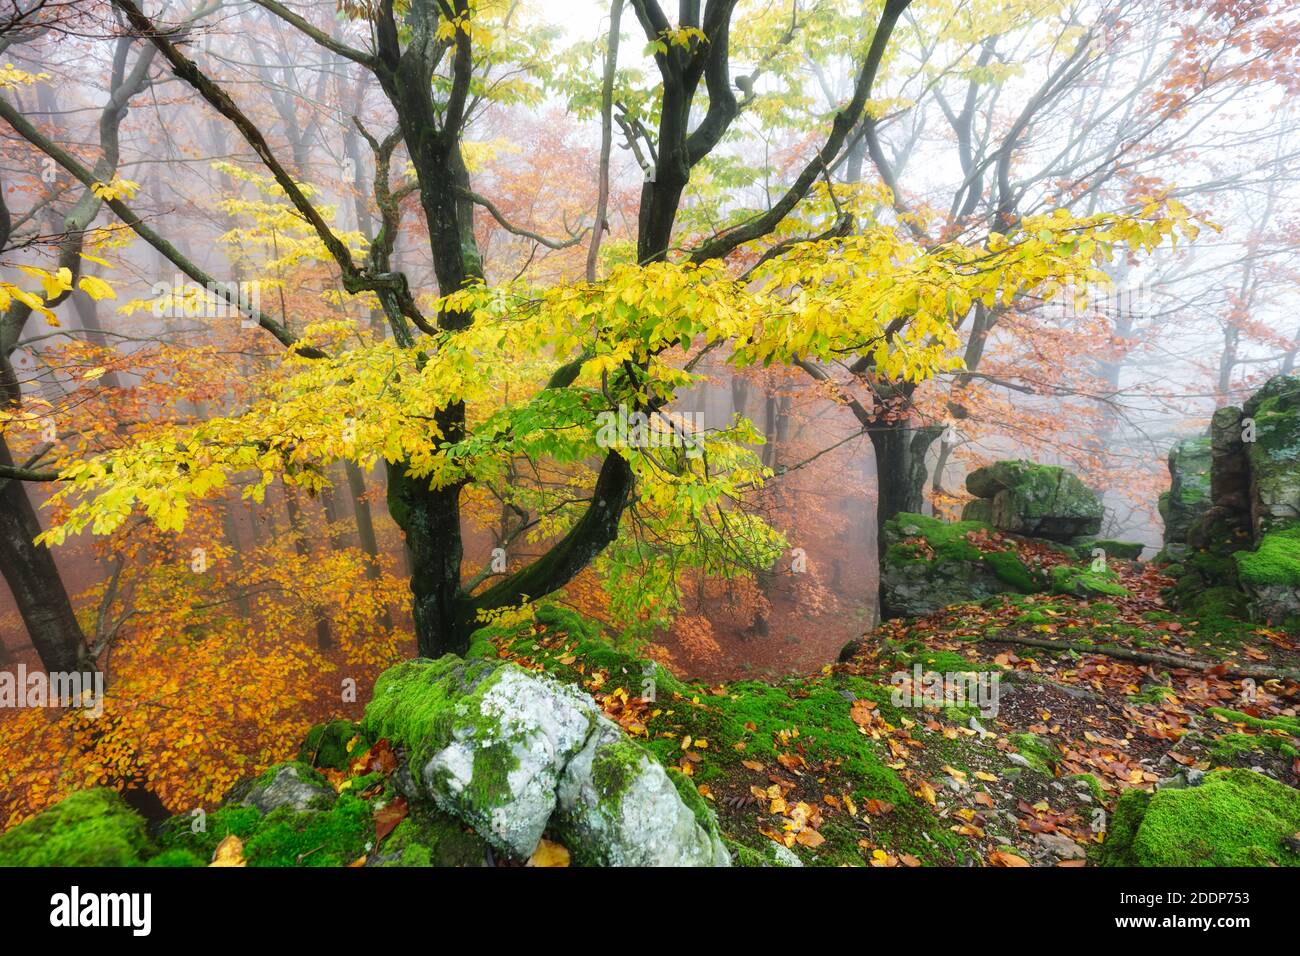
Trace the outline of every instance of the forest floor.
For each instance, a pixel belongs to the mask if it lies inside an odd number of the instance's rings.
[[[1167,610],[1159,593],[1173,583],[1148,564],[1130,564],[1117,569],[1130,595],[1090,601],[1057,595],[1001,596],[976,605],[956,606],[919,620],[887,622],[859,641],[850,657],[811,677],[706,685],[663,678],[652,701],[643,698],[644,665],[583,634],[580,622],[535,624],[497,646],[499,655],[582,685],[609,714],[664,762],[690,776],[715,809],[726,837],[766,860],[778,843],[809,864],[1080,866],[1096,861],[1117,798],[1128,788],[1150,789],[1163,779],[1223,767],[1253,767],[1290,786],[1300,786],[1300,724],[1293,671],[1300,663],[1295,636],[1236,620],[1196,620]],[[980,673],[996,697],[925,705],[911,696],[911,678],[921,673]],[[1268,677],[1288,670],[1291,683]]]

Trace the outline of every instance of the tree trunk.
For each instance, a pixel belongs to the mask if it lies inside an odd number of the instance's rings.
[[[464,653],[473,621],[461,621],[465,610],[459,603],[460,570],[463,553],[459,509],[460,485],[430,490],[428,478],[411,478],[404,464],[390,466],[387,498],[390,513],[405,535],[412,570],[410,584],[413,599],[412,608],[419,655],[436,659],[447,653]]]
[[[352,461],[346,461],[345,467],[353,508],[358,537],[361,547],[369,559],[366,566],[367,578],[374,581],[379,579],[381,571],[379,550],[369,501],[365,498],[366,490],[365,477],[360,467]],[[389,611],[386,607],[381,617],[382,624],[388,629],[392,629],[392,619]]]
[[[93,670],[85,639],[49,548],[36,545],[33,541],[42,529],[23,483],[17,480],[0,481],[0,567],[33,644],[47,672],[68,672]],[[14,463],[6,443],[0,436],[0,464],[12,467]]]
[[[906,421],[875,424],[869,434],[875,453],[878,489],[877,514],[878,528],[901,512],[920,513],[924,506],[924,487],[927,471],[925,458],[930,446],[941,434],[942,428],[938,426],[911,427]]]
[[[306,537],[305,525],[296,491],[287,484],[284,487],[285,501],[296,553],[303,558],[308,557],[311,549]],[[318,611],[316,615],[315,628],[318,650],[329,650],[333,645],[329,622],[323,612]]]

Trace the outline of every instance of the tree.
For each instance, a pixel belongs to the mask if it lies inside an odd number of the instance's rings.
[[[508,8],[422,0],[357,9],[349,30],[329,32],[273,0],[258,5],[332,55],[372,73],[397,125],[382,137],[354,118],[374,157],[373,196],[380,226],[364,248],[335,230],[310,189],[277,155],[252,113],[186,53],[187,25],[164,25],[130,0],[115,0],[130,29],[242,138],[334,267],[341,290],[382,311],[392,337],[381,340],[348,315],[312,323],[298,331],[260,309],[252,317],[288,349],[283,362],[240,411],[174,427],[60,469],[60,522],[41,538],[51,544],[85,528],[111,533],[138,507],[165,531],[183,529],[193,503],[223,492],[234,475],[251,474],[243,494],[259,502],[273,479],[315,494],[329,487],[331,463],[389,464],[388,504],[409,548],[415,631],[422,655],[460,651],[481,621],[552,593],[598,559],[615,592],[649,594],[626,579],[650,560],[664,589],[675,588],[681,567],[724,573],[771,565],[785,542],[741,503],[772,474],[752,449],[760,434],[744,419],[716,432],[688,435],[670,414],[674,397],[695,380],[693,357],[718,349],[734,367],[778,364],[813,368],[832,360],[870,363],[880,380],[907,387],[958,365],[956,326],[972,309],[993,307],[1003,289],[1034,289],[1049,299],[1072,280],[1095,278],[1115,250],[1149,251],[1190,224],[1179,206],[1151,201],[1129,215],[1032,214],[978,238],[924,243],[876,215],[881,198],[867,189],[846,197],[826,181],[870,111],[872,88],[905,0],[887,0],[857,62],[851,92],[813,155],[795,163],[788,185],[767,210],[735,218],[707,234],[675,228],[693,173],[717,149],[751,100],[735,96],[762,68],[762,61],[737,85],[730,66],[737,0],[684,3],[675,24],[653,0],[631,3],[658,72],[635,115],[619,117],[653,164],[642,187],[634,251],[596,280],[537,284],[528,277],[488,283],[475,227],[476,207],[519,235],[497,205],[472,187],[466,125],[522,53]],[[541,555],[516,571],[465,574],[465,508],[493,497],[518,519],[503,537],[547,542]],[[439,295],[422,294],[391,259],[407,195],[418,207]],[[211,277],[114,195],[106,201],[118,218],[194,280],[207,285]],[[5,104],[0,112],[19,134],[91,188],[95,175]],[[411,172],[394,183],[394,153],[402,147]]]

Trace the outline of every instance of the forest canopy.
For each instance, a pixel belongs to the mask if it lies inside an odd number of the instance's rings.
[[[1223,463],[1179,470],[1169,448],[1204,436],[1216,409],[1286,410],[1300,333],[1285,297],[1295,287],[1300,30],[1287,4],[1169,0],[624,0],[556,5],[515,0],[21,0],[0,13],[0,395],[0,560],[11,601],[0,606],[0,662],[106,678],[110,706],[98,724],[70,711],[48,727],[21,711],[0,728],[5,819],[15,824],[83,785],[143,794],[170,810],[217,800],[237,781],[287,756],[313,723],[360,714],[382,670],[410,659],[465,658],[491,632],[503,659],[526,651],[509,636],[575,611],[617,652],[705,682],[828,672],[843,645],[886,618],[912,618],[999,593],[1136,601],[1120,617],[1170,608],[1187,548],[1214,549],[1176,522],[1205,516],[1187,478],[1237,536],[1203,579],[1242,621],[1281,627],[1292,549],[1285,496],[1256,455],[1232,515]],[[366,726],[407,727],[398,704]],[[1168,559],[1114,572],[1110,557]],[[379,681],[406,687],[400,666]]]

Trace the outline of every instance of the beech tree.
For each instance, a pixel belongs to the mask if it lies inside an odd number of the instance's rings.
[[[350,124],[370,149],[370,195],[356,217],[376,224],[371,236],[344,233],[312,184],[305,131],[284,125],[290,158],[280,156],[257,113],[192,55],[203,10],[182,20],[130,0],[113,0],[123,42],[139,43],[252,151],[263,179],[303,227],[316,254],[330,263],[343,298],[363,307],[364,317],[333,313],[298,330],[272,307],[244,308],[285,354],[239,409],[196,423],[180,423],[105,452],[64,461],[54,474],[4,465],[0,477],[58,481],[58,522],[38,540],[52,545],[83,529],[111,534],[138,510],[167,532],[184,529],[191,507],[244,475],[243,496],[259,502],[273,481],[317,495],[328,491],[336,462],[362,469],[386,463],[388,510],[406,536],[416,640],[424,656],[464,650],[473,628],[560,589],[595,561],[615,589],[645,567],[670,591],[684,566],[723,575],[771,566],[785,541],[742,502],[773,473],[754,450],[760,434],[741,417],[725,428],[692,435],[672,415],[676,394],[696,381],[695,363],[715,350],[734,367],[776,364],[816,371],[833,361],[872,370],[881,386],[905,391],[938,373],[961,370],[958,329],[963,319],[1027,289],[1051,299],[1073,282],[1100,280],[1113,254],[1147,252],[1195,228],[1182,206],[1152,197],[1121,214],[1044,209],[972,236],[921,240],[904,222],[879,214],[894,202],[873,189],[842,190],[829,176],[876,120],[873,88],[908,0],[886,0],[855,50],[851,88],[773,202],[759,212],[732,208],[709,229],[679,216],[694,175],[757,101],[755,80],[789,42],[788,28],[767,42],[737,41],[746,23],[738,0],[681,3],[675,21],[653,0],[629,3],[658,73],[629,111],[616,107],[617,5],[604,63],[587,80],[608,138],[616,121],[645,164],[633,250],[600,263],[601,218],[554,240],[514,225],[473,180],[469,130],[476,103],[518,93],[505,77],[547,73],[512,6],[452,0],[344,4],[345,24],[270,0],[256,1],[276,22],[372,79],[387,104],[388,130],[373,130],[355,113]],[[196,283],[223,287],[134,209],[130,188],[61,147],[8,103],[0,117],[107,206],[116,218]],[[550,248],[572,245],[594,227],[586,279],[539,283],[526,275],[489,284],[474,223],[480,212]],[[466,508],[497,500],[514,516],[502,539],[545,542],[540,557],[510,571],[465,568]],[[392,260],[402,230],[424,236],[436,288],[423,288]],[[673,439],[661,448],[640,433],[609,440],[601,432],[619,414],[654,425]],[[894,473],[887,443],[878,445],[887,482]],[[35,427],[20,410],[9,413],[12,427]],[[416,225],[403,225],[407,196],[418,212]],[[746,50],[745,73],[732,61],[735,49]]]

